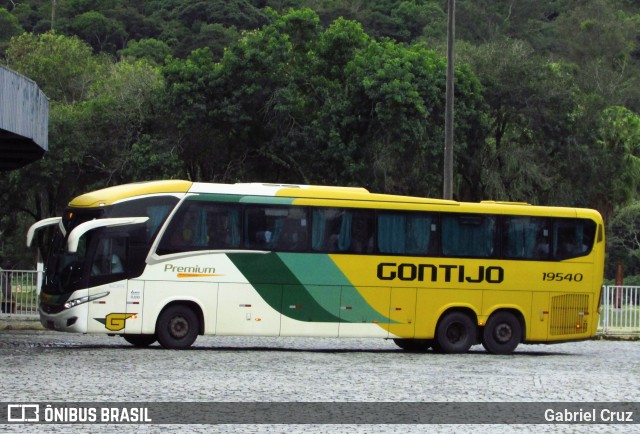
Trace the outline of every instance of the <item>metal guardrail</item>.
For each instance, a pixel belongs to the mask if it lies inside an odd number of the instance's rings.
[[[0,270],[0,313],[12,315],[30,317],[38,315],[38,299],[40,284],[40,280],[42,277],[42,271],[26,270]]]
[[[640,286],[616,286],[612,285],[603,287],[602,305],[598,333],[604,335],[640,335]],[[0,270],[0,314],[22,317],[31,317],[38,316],[38,299],[40,284],[43,272],[32,270]]]
[[[603,287],[602,306],[600,317],[599,332],[605,335],[640,335],[640,287],[636,286],[619,286],[612,285]]]

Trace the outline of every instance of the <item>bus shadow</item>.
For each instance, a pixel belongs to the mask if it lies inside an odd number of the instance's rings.
[[[417,356],[436,357],[470,357],[474,356],[506,358],[521,357],[575,356],[578,354],[559,351],[517,351],[508,355],[493,355],[480,348],[473,348],[466,353],[456,354],[445,354],[431,349],[424,351],[410,351],[397,348],[317,348],[309,347],[305,348],[278,346],[257,345],[245,346],[223,345],[197,345],[184,350],[176,351],[221,352],[249,353],[253,352],[270,353],[304,353],[327,354],[395,354],[401,357],[413,357]],[[99,344],[57,341],[58,342],[36,342],[7,345],[0,345],[0,348],[11,347],[24,347],[34,349],[63,349],[86,350],[105,350],[124,349],[134,351],[171,351],[160,346],[157,342],[147,347],[137,347],[124,343],[110,343]]]
[[[396,354],[400,356],[459,357],[468,357],[475,356],[504,358],[507,357],[537,357],[560,356],[575,356],[575,353],[568,353],[556,351],[526,351],[518,352],[517,349],[514,353],[507,355],[494,355],[482,350],[471,350],[467,353],[455,354],[446,354],[430,349],[426,351],[410,351],[392,348],[388,349],[382,348],[378,349],[372,348],[296,348],[276,346],[234,346],[227,345],[223,346],[194,346],[185,351],[241,352],[240,353],[258,352],[267,353],[271,352],[276,353],[304,353],[327,354],[347,354],[351,353],[368,354]],[[146,348],[137,348],[126,345],[119,346],[122,348],[154,350],[168,351],[156,344]]]

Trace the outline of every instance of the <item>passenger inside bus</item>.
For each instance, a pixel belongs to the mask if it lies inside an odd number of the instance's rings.
[[[234,247],[232,241],[232,235],[229,222],[229,216],[225,213],[209,213],[207,219],[207,231],[208,247],[214,249],[224,249]]]

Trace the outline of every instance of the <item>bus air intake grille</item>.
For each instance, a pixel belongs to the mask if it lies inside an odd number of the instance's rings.
[[[589,313],[589,295],[585,294],[567,294],[552,297],[550,317],[550,333],[552,336],[565,335],[574,335],[587,334],[589,329],[588,325]]]

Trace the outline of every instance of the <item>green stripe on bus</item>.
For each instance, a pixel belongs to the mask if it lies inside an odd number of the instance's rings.
[[[261,254],[241,253],[228,254],[229,258],[267,303],[274,309],[290,318],[302,321],[327,322],[340,322],[337,309],[333,313],[328,311],[321,305],[317,301],[284,263],[278,255],[274,253]]]
[[[227,255],[234,264],[270,306],[284,315],[293,319],[310,322],[389,323],[390,319],[372,308],[331,259],[325,254],[289,254],[285,253],[249,254],[235,253]]]
[[[322,254],[310,254],[280,253],[279,255],[287,267],[306,288],[321,286],[325,290],[309,290],[311,296],[315,298],[318,303],[329,309],[328,303],[333,308],[333,300],[326,300],[328,289],[338,287],[340,296],[339,303],[341,322],[370,323],[374,322],[389,323],[389,318],[375,310],[365,299],[328,255]]]

